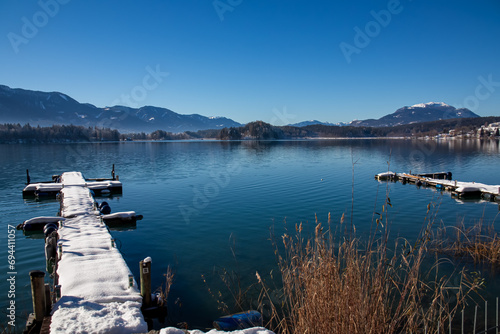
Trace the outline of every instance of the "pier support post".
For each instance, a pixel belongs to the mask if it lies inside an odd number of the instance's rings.
[[[44,284],[45,300],[45,312],[43,313],[47,314],[50,313],[50,312],[52,308],[52,303],[50,285],[47,283]]]
[[[44,278],[45,274],[43,271],[35,270],[30,272],[31,290],[32,294],[33,308],[34,313],[36,322],[42,322],[46,312],[46,307]]]
[[[143,298],[143,308],[148,308],[151,304],[151,258],[147,257],[142,261],[140,261],[140,274],[141,294]]]

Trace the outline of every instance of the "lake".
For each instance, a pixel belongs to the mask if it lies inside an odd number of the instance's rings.
[[[389,211],[391,235],[414,239],[421,229],[429,203],[435,203],[439,208],[436,221],[450,226],[462,222],[467,225],[482,219],[488,224],[498,221],[499,204],[494,202],[457,200],[448,193],[408,184],[379,182],[374,179],[375,174],[389,170],[397,172],[453,172],[453,180],[500,184],[500,148],[498,140],[457,140],[441,141],[373,139],[339,139],[335,140],[274,141],[238,141],[232,142],[202,141],[141,142],[65,144],[24,144],[0,145],[0,202],[3,211],[0,271],[6,276],[8,271],[7,224],[16,225],[32,217],[56,214],[59,208],[57,200],[36,201],[22,198],[22,189],[26,181],[26,169],[30,169],[31,181],[49,181],[52,175],[68,171],[82,171],[86,177],[109,177],[113,163],[123,185],[123,195],[96,199],[109,202],[113,212],[133,210],[144,216],[135,229],[111,231],[126,261],[137,279],[139,275],[139,261],[148,256],[152,257],[152,287],[160,287],[168,266],[173,268],[175,279],[169,299],[171,321],[187,321],[191,327],[209,328],[213,319],[222,315],[208,290],[225,292],[218,275],[224,268],[239,273],[243,286],[255,283],[255,271],[266,277],[276,264],[270,230],[278,237],[301,222],[310,227],[315,225],[315,215],[326,224],[329,212],[336,224],[345,213],[345,222],[353,222],[360,236],[369,232],[375,210],[380,210],[388,190],[392,205]],[[22,231],[16,231],[16,312],[18,329],[23,328],[28,313],[32,311],[29,270],[45,269],[44,239],[23,236]],[[9,301],[7,294],[9,287],[7,280],[2,278],[0,306],[5,314]]]

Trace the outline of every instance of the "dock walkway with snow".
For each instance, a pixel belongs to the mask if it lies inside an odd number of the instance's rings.
[[[389,180],[414,183],[420,185],[432,186],[441,189],[445,189],[451,191],[453,195],[459,197],[459,198],[466,197],[478,196],[488,200],[500,202],[500,185],[489,185],[481,183],[471,182],[465,182],[443,178],[439,178],[427,177],[430,175],[436,175],[443,176],[447,175],[451,176],[451,173],[418,174],[402,173],[387,172],[383,173],[380,173],[374,176],[378,180]]]
[[[88,184],[80,172],[68,172],[61,175],[61,188],[60,193],[61,207],[60,211],[61,217],[65,218],[64,223],[58,230],[59,241],[62,248],[56,271],[61,291],[61,297],[53,307],[50,329],[50,333],[147,333],[147,325],[141,312],[142,297],[130,270],[118,249],[114,247],[110,233],[100,217]]]

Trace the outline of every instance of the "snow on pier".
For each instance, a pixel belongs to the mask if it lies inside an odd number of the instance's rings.
[[[51,326],[51,333],[128,333],[147,332],[147,325],[141,312],[142,298],[134,279],[133,286],[129,286],[129,276],[131,272],[118,249],[114,247],[111,236],[106,227],[102,222],[87,183],[80,172],[68,172],[61,175],[61,217],[65,218],[63,226],[58,230],[59,240],[62,245],[62,253],[57,266],[58,283],[61,287],[61,297],[54,306],[52,313]]]
[[[374,176],[378,180],[389,180],[414,183],[418,185],[425,185],[443,189],[450,190],[452,194],[458,197],[465,197],[477,195],[490,200],[500,201],[500,185],[489,185],[481,183],[457,181],[456,180],[446,179],[446,175],[451,179],[451,173],[418,174],[386,172],[384,173],[380,173]],[[442,177],[444,178],[438,178],[428,177],[432,175]]]

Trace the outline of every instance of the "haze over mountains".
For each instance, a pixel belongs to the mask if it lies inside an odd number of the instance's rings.
[[[175,133],[211,129],[218,129],[243,126],[242,124],[225,117],[208,117],[197,114],[183,115],[165,108],[150,106],[135,108],[124,106],[116,106],[100,108],[88,103],[81,103],[65,94],[57,92],[44,92],[10,88],[0,84],[0,123],[30,123],[31,125],[50,126],[54,124],[69,124],[93,127],[95,126],[116,129],[122,132],[151,132],[159,129]],[[442,102],[429,102],[401,108],[379,119],[355,120],[349,123],[335,123],[321,122],[316,120],[297,123],[292,125],[298,127],[318,124],[335,126],[385,127],[456,118],[471,118],[480,116],[465,108],[458,109]]]

